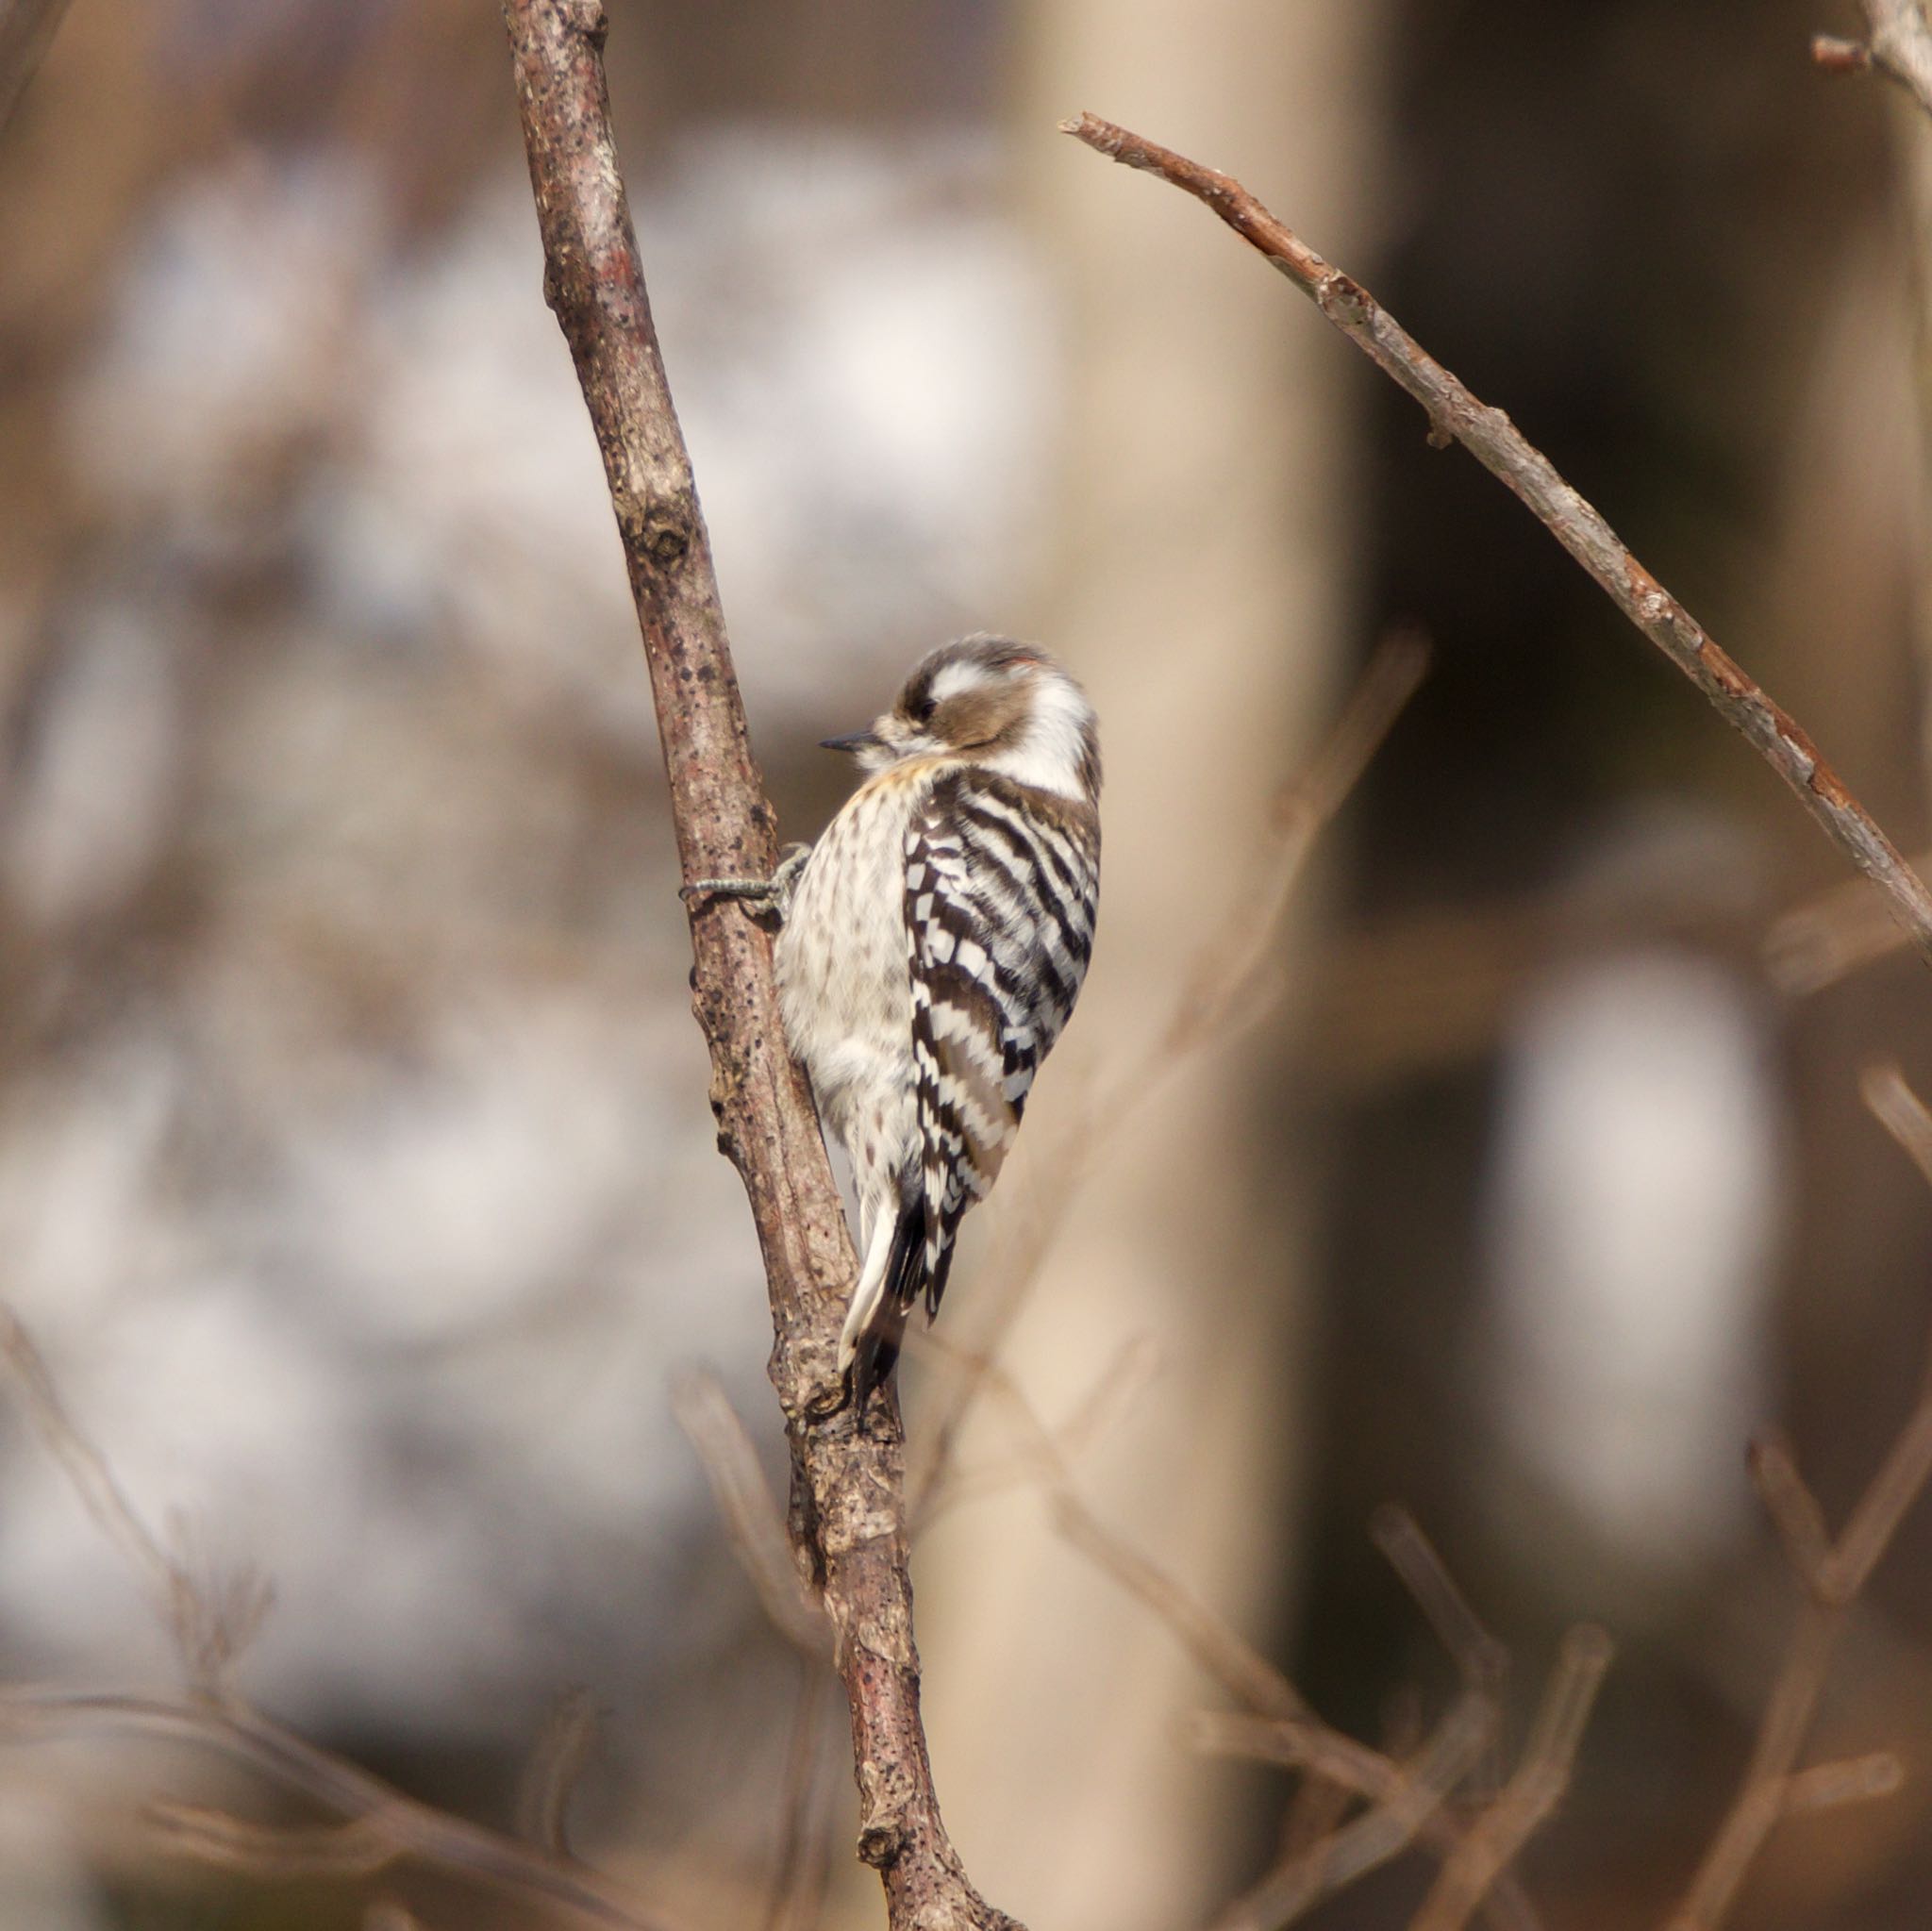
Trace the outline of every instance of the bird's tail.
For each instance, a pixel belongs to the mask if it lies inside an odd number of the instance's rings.
[[[847,1370],[850,1396],[861,1419],[871,1393],[890,1376],[896,1363],[907,1319],[926,1284],[924,1212],[923,1195],[915,1189],[898,1212],[884,1265],[875,1282],[860,1276],[847,1318],[841,1350],[849,1356]]]

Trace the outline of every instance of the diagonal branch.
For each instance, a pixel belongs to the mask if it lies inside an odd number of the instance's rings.
[[[1726,655],[1629,551],[1607,522],[1517,430],[1503,411],[1484,404],[1412,339],[1359,283],[1324,259],[1233,179],[1089,113],[1061,125],[1094,150],[1136,169],[1152,173],[1198,198],[1310,297],[1324,316],[1425,409],[1437,445],[1457,440],[1518,496],[1576,561],[1786,782],[1833,842],[1883,893],[1889,910],[1927,962],[1932,964],[1932,894],[1792,718]]]
[[[891,1925],[966,1931],[1011,1924],[974,1893],[946,1836],[932,1781],[920,1715],[903,1493],[903,1440],[895,1404],[875,1402],[862,1426],[848,1408],[836,1413],[835,1343],[842,1299],[857,1264],[804,1079],[784,1050],[767,934],[740,905],[713,899],[691,907],[694,1007],[709,1048],[720,1143],[745,1183],[764,1259],[775,1337],[770,1371],[788,1425],[792,1472],[791,1524],[802,1565],[822,1594],[850,1706],[860,1803],[860,1855],[882,1872]],[[600,446],[636,604],[662,742],[683,877],[770,874],[775,824],[750,746],[690,462],[668,390],[615,152],[601,51],[608,25],[599,0],[502,0],[546,264],[545,293],[568,341]]]
[[[17,101],[35,74],[66,11],[67,0],[0,0],[0,127],[4,127]]]

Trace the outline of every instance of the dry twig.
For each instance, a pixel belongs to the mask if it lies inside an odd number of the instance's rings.
[[[569,1803],[597,1738],[596,1707],[589,1692],[581,1688],[569,1690],[555,1706],[528,1762],[518,1793],[516,1812],[519,1834],[548,1850],[569,1856],[566,1818]]]
[[[1194,1728],[1197,1746],[1208,1751],[1285,1763],[1335,1789],[1373,1793],[1373,1807],[1292,1851],[1216,1918],[1211,1931],[1276,1931],[1330,1895],[1400,1855],[1425,1830],[1489,1746],[1496,1732],[1499,1712],[1488,1697],[1468,1690],[1455,1700],[1432,1738],[1404,1765],[1319,1725],[1221,1715],[1201,1718]]]
[[[1854,1605],[1907,1511],[1932,1476],[1932,1371],[1920,1398],[1835,1540],[1788,1447],[1774,1437],[1753,1443],[1751,1470],[1804,1594],[1740,1790],[1666,1931],[1711,1931],[1722,1923],[1772,1828],[1795,1811],[1890,1794],[1900,1780],[1898,1761],[1888,1754],[1797,1771],[1838,1641]],[[1861,1087],[1870,1108],[1932,1182],[1932,1117],[1893,1067],[1867,1072]]]
[[[783,1522],[758,1464],[756,1449],[716,1375],[693,1370],[677,1377],[671,1391],[674,1414],[700,1457],[728,1536],[774,1626],[810,1657],[822,1661],[828,1652],[829,1630],[818,1602],[798,1573]]]
[[[562,1844],[561,1809],[590,1737],[589,1705],[565,1705],[533,1764],[523,1812],[535,1843],[525,1843],[420,1803],[254,1709],[226,1685],[223,1673],[267,1604],[258,1583],[203,1586],[142,1521],[101,1452],[68,1413],[36,1343],[12,1310],[0,1302],[0,1364],[9,1373],[32,1423],[98,1525],[151,1590],[158,1616],[172,1632],[195,1696],[181,1701],[18,1687],[0,1689],[0,1733],[29,1737],[78,1727],[114,1726],[213,1748],[342,1817],[343,1823],[319,1826],[270,1826],[199,1806],[157,1802],[145,1816],[162,1848],[218,1867],[270,1877],[358,1877],[411,1857],[467,1879],[493,1883],[626,1931],[675,1931],[646,1905],[568,1855]]]
[[[1865,966],[1903,949],[1907,940],[1863,880],[1842,883],[1795,905],[1774,921],[1763,941],[1763,954],[1768,974],[1782,991],[1802,997],[1823,990]],[[1922,853],[1914,861],[1915,870],[1932,865],[1932,854]]]
[[[10,113],[42,59],[65,13],[68,0],[0,0],[0,129],[4,129]]]
[[[1563,547],[1782,778],[1832,841],[1882,891],[1888,907],[1927,963],[1932,963],[1932,894],[1800,727],[1710,638],[1630,552],[1605,520],[1515,428],[1504,411],[1485,405],[1399,326],[1358,282],[1325,261],[1234,179],[1089,113],[1062,126],[1102,155],[1158,176],[1198,198],[1313,300],[1323,314],[1425,409],[1433,442],[1459,441],[1526,505]]]
[[[186,1559],[170,1551],[142,1518],[98,1448],[71,1419],[40,1350],[12,1308],[0,1301],[0,1366],[10,1376],[31,1426],[65,1474],[88,1513],[146,1587],[158,1618],[170,1633],[191,1685],[212,1697],[224,1696],[227,1670],[257,1631],[271,1604],[271,1592],[263,1580],[249,1571],[214,1572],[198,1582]]]
[[[1247,1709],[1245,1715],[1212,1714],[1196,1719],[1195,1740],[1206,1749],[1288,1763],[1379,1808],[1381,1821],[1354,1820],[1311,1843],[1299,1843],[1217,1926],[1280,1924],[1344,1883],[1389,1859],[1417,1837],[1446,1858],[1464,1841],[1464,1827],[1429,1795],[1453,1764],[1474,1768],[1500,1716],[1486,1688],[1469,1688],[1413,1764],[1407,1765],[1323,1723],[1290,1680],[1195,1594],[1100,1521],[1079,1497],[1054,1435],[998,1360],[929,1337],[925,1345],[996,1399],[1020,1436],[1021,1451],[1046,1495],[1056,1531],[1168,1628],[1205,1673]],[[1410,1568],[1463,1646],[1491,1644],[1417,1529],[1413,1545],[1398,1536]],[[1509,1873],[1498,1870],[1481,1901],[1496,1931],[1534,1931],[1539,1919]],[[1459,1611],[1443,1611],[1443,1590],[1460,1605]]]
[[[824,1605],[850,1707],[860,1805],[859,1856],[881,1871],[891,1924],[929,1931],[985,1931],[1012,1923],[974,1892],[943,1828],[922,1728],[903,1493],[903,1442],[895,1402],[875,1401],[864,1421],[837,1406],[836,1333],[857,1261],[803,1076],[784,1050],[767,931],[738,904],[710,898],[691,905],[694,1005],[709,1048],[720,1142],[744,1181],[763,1255],[776,1341],[770,1370],[788,1425],[792,1468],[791,1526]],[[775,854],[774,821],[752,756],[691,467],[667,384],[615,150],[601,54],[607,23],[600,0],[502,0],[545,261],[545,293],[567,340],[599,443],[643,638],[683,877],[769,875]]]
[[[1553,1811],[1568,1784],[1572,1764],[1591,1709],[1613,1652],[1604,1631],[1585,1624],[1567,1634],[1518,1770],[1450,1855],[1410,1931],[1459,1931],[1528,1838]]]
[[[765,1931],[811,1931],[818,1922],[827,1875],[825,1815],[825,1781],[822,1774],[821,1722],[829,1676],[808,1656],[804,1661],[787,1765],[783,1819]]]
[[[392,1899],[383,1898],[372,1902],[364,1915],[361,1931],[426,1931],[422,1920],[401,1904]]]
[[[294,1874],[361,1874],[407,1856],[473,1880],[492,1883],[622,1931],[675,1931],[672,1922],[615,1883],[575,1860],[425,1805],[245,1706],[18,1687],[0,1690],[0,1733],[29,1737],[107,1727],[213,1749],[343,1817],[347,1823],[326,1829],[261,1826],[209,1811],[175,1806],[150,1811],[164,1844],[190,1856],[271,1878]]]

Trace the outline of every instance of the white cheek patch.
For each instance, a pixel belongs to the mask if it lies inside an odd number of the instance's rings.
[[[1076,685],[1065,677],[1048,672],[1036,677],[1030,721],[1019,745],[988,760],[991,766],[1020,782],[1073,798],[1083,797],[1084,789],[1079,775],[1093,709]]]

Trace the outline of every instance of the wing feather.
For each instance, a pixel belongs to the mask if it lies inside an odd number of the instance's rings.
[[[941,778],[911,819],[906,846],[906,901],[925,1240],[924,1272],[928,1310],[936,1311],[946,1282],[958,1224],[967,1207],[989,1190],[1013,1141],[1035,1074],[1070,1017],[1091,957],[1097,900],[1099,843],[1097,815],[1088,808],[982,771],[963,770]]]

